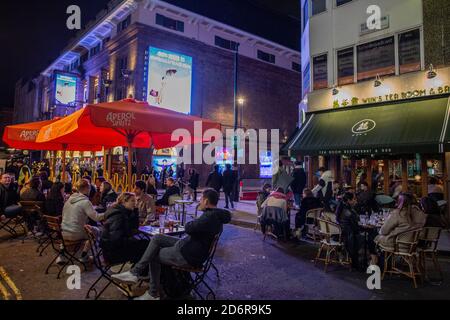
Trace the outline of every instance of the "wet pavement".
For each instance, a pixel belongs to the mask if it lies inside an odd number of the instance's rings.
[[[426,282],[417,289],[413,288],[412,281],[402,277],[394,277],[381,282],[382,289],[377,291],[369,291],[366,286],[367,274],[352,272],[342,267],[329,267],[328,273],[324,273],[322,265],[314,266],[313,260],[318,247],[310,243],[283,243],[270,239],[263,241],[261,232],[233,225],[226,225],[217,250],[214,262],[220,273],[220,280],[216,280],[215,273],[211,270],[208,281],[215,291],[218,299],[237,299],[241,300],[266,299],[306,300],[331,299],[450,299],[450,258],[441,256],[440,263],[444,273],[445,281],[438,286]],[[10,300],[19,298],[28,299],[85,299],[86,291],[100,273],[93,268],[87,272],[82,273],[80,290],[68,290],[66,283],[67,275],[63,275],[62,279],[56,279],[57,268],[52,269],[48,275],[44,274],[45,268],[55,254],[51,249],[47,250],[41,258],[35,251],[38,244],[32,240],[26,240],[24,244],[19,239],[9,240],[4,238],[5,234],[0,231],[0,299],[5,299],[5,289]],[[111,286],[103,295],[101,299],[126,299],[119,290]],[[141,293],[145,288],[138,288],[135,293]]]

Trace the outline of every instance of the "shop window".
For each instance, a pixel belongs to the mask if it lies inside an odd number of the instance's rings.
[[[317,90],[329,87],[328,86],[328,78],[327,61],[328,55],[324,54],[313,58],[313,90]]]
[[[395,52],[394,37],[391,37],[357,46],[358,75],[358,81],[372,79],[378,75],[380,76],[395,75]]]
[[[399,35],[399,58],[400,72],[401,74],[411,72],[417,71],[421,70],[421,44],[420,37],[421,39],[420,28],[412,31],[406,32]]]
[[[344,49],[337,52],[338,75],[338,85],[340,86],[354,83],[354,47],[350,48]]]
[[[313,16],[323,12],[326,11],[326,0],[313,0],[311,1],[312,5],[312,14]]]

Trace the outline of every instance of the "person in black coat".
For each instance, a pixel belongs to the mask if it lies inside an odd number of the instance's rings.
[[[167,178],[166,183],[167,188],[162,198],[156,201],[156,206],[168,206],[169,204],[169,198],[174,195],[178,195],[181,196],[180,190],[175,184],[175,182],[173,178]]]
[[[48,195],[45,201],[45,209],[46,215],[53,216],[61,216],[62,214],[63,209],[64,205],[64,184],[60,182],[55,182],[52,186]]]
[[[21,207],[17,205],[19,200],[17,190],[13,187],[11,182],[12,178],[10,175],[5,173],[0,176],[0,216],[1,220],[8,218],[13,218],[17,216],[21,211]]]
[[[191,191],[192,200],[195,201],[197,201],[197,189],[199,185],[199,175],[197,171],[195,169],[191,168],[189,171],[189,187]],[[193,192],[193,197],[192,195]]]
[[[134,263],[138,261],[144,253],[148,245],[149,241],[144,239],[139,239],[135,237],[139,227],[139,213],[135,210],[136,204],[136,196],[132,193],[122,193],[117,200],[117,203],[108,209],[105,214],[105,220],[100,242],[100,246],[103,250],[103,253],[108,263],[113,264],[117,264],[125,262],[130,262]]]
[[[295,217],[295,229],[302,229],[302,237],[304,238],[306,237],[307,229],[304,227],[306,222],[306,215],[308,211],[313,209],[322,208],[323,206],[320,200],[314,196],[310,189],[304,189],[302,196],[303,198],[301,202],[300,208]]]
[[[218,164],[214,165],[213,170],[208,176],[206,183],[206,187],[214,189],[220,196],[220,191],[223,185],[223,179],[222,175],[219,170],[220,168]]]
[[[231,196],[235,182],[236,182],[236,176],[232,169],[232,168],[231,164],[226,164],[226,169],[223,174],[223,189],[225,196],[225,201],[226,203],[225,208],[228,209],[229,207],[229,201],[231,205],[232,210],[234,207],[233,199]]]
[[[216,237],[222,233],[223,229],[223,225],[231,222],[231,215],[229,211],[217,208],[219,197],[218,193],[212,189],[208,189],[203,192],[203,196],[199,207],[204,213],[197,219],[186,224],[185,229],[187,236],[181,239],[159,234],[152,238],[143,256],[130,271],[111,276],[116,280],[131,283],[138,283],[138,277],[143,275],[150,267],[150,276],[149,291],[136,300],[159,300],[158,296],[160,288],[161,269],[161,265],[184,267],[201,267],[209,257],[211,247]]]
[[[307,180],[306,174],[304,169],[301,166],[301,162],[296,162],[295,164],[295,168],[292,174],[293,180],[290,186],[294,195],[295,205],[298,207],[300,207],[302,193],[305,188]]]
[[[112,185],[107,181],[103,181],[100,187],[101,197],[100,204],[99,208],[96,209],[96,211],[101,212],[105,212],[107,209],[109,204],[116,202],[117,198],[117,193],[113,190]]]

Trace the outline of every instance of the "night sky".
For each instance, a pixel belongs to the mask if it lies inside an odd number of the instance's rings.
[[[36,76],[55,59],[67,45],[70,39],[75,36],[77,30],[67,30],[66,25],[67,16],[66,11],[68,6],[75,4],[80,6],[82,14],[82,27],[90,20],[94,19],[97,13],[107,6],[108,0],[3,0],[0,12],[0,43],[2,44],[0,64],[0,107],[13,107],[14,99],[14,87],[17,80]],[[282,44],[292,47],[296,45],[300,30],[298,0],[226,0],[168,0],[166,1],[186,8],[237,27],[241,26],[248,31],[253,31],[261,36],[267,36],[270,40],[279,39]],[[273,23],[264,23],[264,17],[269,14],[279,21],[280,28],[273,28]],[[251,17],[255,12],[259,13],[249,20],[249,13]]]

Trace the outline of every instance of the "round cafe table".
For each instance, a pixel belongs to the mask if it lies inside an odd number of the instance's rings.
[[[190,205],[194,203],[193,201],[189,200],[175,200],[175,204],[183,206],[182,207],[181,217],[179,216],[178,215],[178,219],[181,220],[181,225],[184,226],[186,222],[186,213],[187,215],[186,209],[186,205]]]

